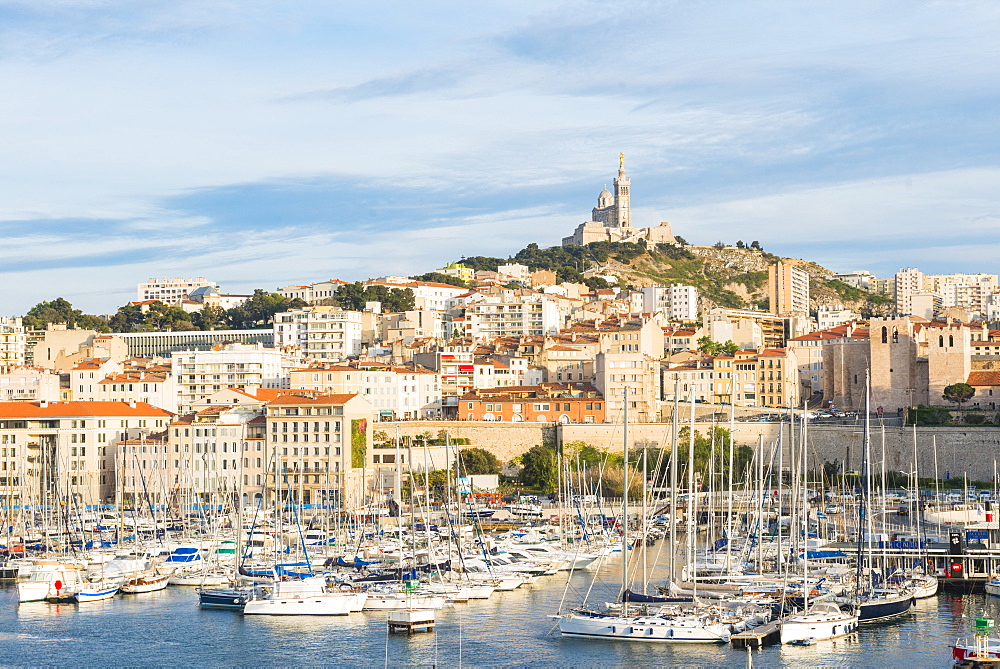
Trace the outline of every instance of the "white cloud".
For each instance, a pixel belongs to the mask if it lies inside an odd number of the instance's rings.
[[[8,257],[61,261],[66,269],[3,270],[38,301],[72,288],[94,309],[108,309],[107,296],[152,274],[225,276],[262,286],[341,272],[359,277],[388,271],[416,272],[464,253],[510,254],[529,241],[556,243],[588,212],[592,198],[560,200],[526,214],[518,193],[548,188],[598,191],[612,176],[616,153],[624,150],[633,179],[637,220],[672,220],[676,231],[693,241],[760,239],[770,250],[799,249],[850,265],[849,244],[862,259],[876,243],[883,264],[912,264],[929,244],[938,245],[927,261],[996,263],[966,239],[994,233],[1000,197],[990,185],[1000,169],[995,97],[1000,77],[1000,8],[994,2],[847,2],[827,6],[772,0],[755,3],[670,2],[462,3],[384,3],[376,13],[368,5],[283,5],[262,1],[43,0],[0,4],[10,14],[0,27],[0,76],[5,81],[0,132],[0,221],[19,221],[28,231],[5,240]],[[415,211],[411,231],[355,236],[323,231],[324,221],[277,220],[267,232],[220,230],[210,211],[173,211],[172,198],[215,188],[333,176],[428,187],[446,201],[450,192],[500,192],[490,215],[446,226]],[[130,251],[159,250],[158,261],[79,271],[79,256]],[[230,197],[227,219],[239,220],[241,203]],[[0,310],[23,310],[26,299],[9,298]],[[82,220],[79,231],[56,220]]]

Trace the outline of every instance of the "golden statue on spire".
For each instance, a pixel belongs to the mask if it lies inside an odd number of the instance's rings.
[[[620,164],[620,169],[623,169],[624,165],[624,154],[620,152],[619,156]]]

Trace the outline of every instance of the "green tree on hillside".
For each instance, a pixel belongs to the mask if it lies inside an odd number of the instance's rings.
[[[259,329],[271,327],[273,320],[274,314],[308,305],[305,301],[297,298],[289,298],[280,294],[266,291],[262,289],[256,289],[250,298],[242,304],[227,310],[227,316],[231,326],[235,329]]]
[[[421,281],[446,284],[468,289],[469,285],[465,280],[457,277],[436,272],[430,272],[419,275],[409,277],[414,280]]]
[[[37,304],[23,317],[22,322],[27,329],[44,329],[49,323],[65,323],[68,329],[90,329],[103,332],[110,331],[109,324],[102,319],[95,316],[84,314],[81,310],[73,308],[72,303],[61,297],[51,301],[44,301]]]

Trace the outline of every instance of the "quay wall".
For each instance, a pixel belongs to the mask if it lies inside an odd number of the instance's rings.
[[[970,480],[993,481],[995,462],[1000,462],[1000,429],[993,426],[931,427],[881,427],[874,424],[871,430],[871,458],[873,474],[880,470],[884,443],[886,471],[912,472],[915,460],[920,477],[934,477],[936,463],[939,477],[960,478],[967,474]],[[621,424],[572,424],[566,425],[464,421],[400,421],[375,424],[374,429],[384,431],[392,437],[398,425],[400,436],[412,436],[429,433],[436,438],[442,429],[453,437],[468,438],[470,445],[488,449],[505,463],[541,443],[565,443],[580,441],[605,450],[620,451],[623,437]],[[863,426],[859,425],[812,425],[808,427],[809,457],[812,467],[827,462],[840,462],[842,471],[860,470],[864,441]],[[786,454],[790,453],[791,441],[788,422],[736,422],[734,432],[736,444],[757,448],[761,441],[769,454],[781,431]],[[634,448],[650,447],[669,448],[671,441],[671,423],[638,423],[629,425],[629,445]],[[696,430],[703,432],[709,430],[709,423],[696,424]],[[798,443],[798,425],[793,438]],[[914,456],[914,438],[916,442],[916,460]]]

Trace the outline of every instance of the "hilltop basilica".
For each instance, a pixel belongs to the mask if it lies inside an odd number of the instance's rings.
[[[592,211],[591,220],[580,224],[571,236],[563,238],[562,245],[584,245],[594,241],[635,242],[643,238],[649,243],[676,243],[669,223],[665,222],[651,228],[633,228],[631,224],[630,199],[630,180],[626,175],[624,167],[624,157],[621,153],[618,174],[613,183],[614,194],[606,189],[599,194],[597,205]]]

